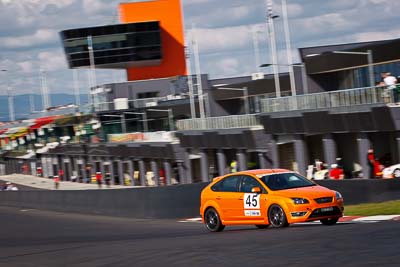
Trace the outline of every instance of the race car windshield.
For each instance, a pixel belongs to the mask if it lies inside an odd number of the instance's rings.
[[[303,177],[295,173],[278,173],[280,174],[276,174],[266,175],[260,178],[266,186],[270,189],[274,191],[278,190],[282,190],[294,188],[306,187],[311,186],[315,186],[315,184]]]

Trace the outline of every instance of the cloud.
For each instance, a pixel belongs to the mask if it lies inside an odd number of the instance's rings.
[[[67,69],[67,65],[65,57],[62,53],[61,51],[53,51],[51,52],[43,52],[39,53],[38,58],[40,66],[43,70],[49,70],[53,71],[58,70],[63,70]]]
[[[225,74],[223,75],[229,76],[235,74],[239,71],[239,62],[237,59],[231,58],[226,58],[217,62],[215,65],[219,72]]]
[[[53,43],[57,40],[58,36],[58,32],[52,29],[39,29],[31,35],[22,36],[16,37],[0,37],[0,48],[13,49],[24,48],[36,46],[41,45],[45,45]]]
[[[71,87],[72,72],[67,67],[58,32],[67,29],[86,27],[117,23],[117,11],[120,0],[0,0],[0,67],[11,70],[7,74],[8,80],[22,88],[38,87],[38,70],[40,65],[48,71],[49,81],[53,81],[52,92],[68,91]],[[253,44],[251,26],[260,27],[259,41],[261,62],[270,62],[269,45],[266,29],[266,0],[182,0],[185,22],[189,31],[193,21],[197,25],[200,57],[203,72],[209,73],[211,77],[240,76],[249,74],[255,71]],[[396,11],[400,10],[400,1],[378,0],[338,0],[332,1],[310,0],[287,0],[293,51],[300,47],[395,38],[400,37],[400,31],[396,29],[400,19]],[[281,5],[281,0],[274,0],[274,13],[281,16],[275,22],[279,62],[286,62]],[[112,72],[98,70],[98,83],[108,83],[114,80]],[[82,91],[87,91],[87,76],[84,71],[80,71]],[[0,79],[0,87],[4,86],[4,81]]]
[[[109,14],[111,10],[117,10],[117,6],[115,2],[116,1],[98,0],[83,0],[83,9],[85,13],[90,15]]]
[[[244,26],[228,27],[211,29],[205,28],[200,28],[196,29],[195,34],[197,37],[199,49],[203,53],[211,53],[217,51],[229,50],[240,49],[249,45],[252,39],[251,34],[251,27],[246,25]],[[192,38],[193,34],[193,30],[188,34],[188,38]]]
[[[22,62],[18,62],[16,65],[20,68],[22,72],[29,73],[33,71],[34,70],[34,66],[32,61],[26,61]]]
[[[374,41],[381,40],[392,39],[400,37],[400,29],[397,29],[388,31],[381,32],[383,31],[375,32],[368,32],[358,33],[354,35],[353,36],[355,42],[361,42]]]

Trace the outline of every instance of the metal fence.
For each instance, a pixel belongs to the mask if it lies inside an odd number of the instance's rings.
[[[228,116],[214,117],[210,117],[202,119],[200,118],[192,119],[178,120],[176,124],[178,130],[193,130],[216,129],[239,128],[246,128],[260,126],[260,123],[257,117],[257,114],[249,114],[245,115]]]
[[[327,92],[302,95],[277,98],[267,98],[261,100],[261,111],[267,113],[277,112],[299,110],[332,108],[339,107],[346,107],[360,105],[376,104],[393,103],[395,99],[396,89],[388,89],[385,87],[369,87],[365,88],[360,88]]]

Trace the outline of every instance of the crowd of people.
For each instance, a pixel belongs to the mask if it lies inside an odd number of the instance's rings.
[[[338,180],[346,178],[363,178],[363,171],[361,165],[358,163],[354,163],[352,171],[345,171],[343,163],[341,158],[336,158],[336,163],[334,163],[329,166],[321,160],[316,159],[313,165],[309,165],[307,171],[306,175],[308,179],[318,180],[327,179],[333,179]],[[367,153],[368,172],[369,178],[373,179],[382,177],[382,172],[384,168],[390,166],[390,160],[385,155],[380,158],[377,157],[373,149],[369,149]]]

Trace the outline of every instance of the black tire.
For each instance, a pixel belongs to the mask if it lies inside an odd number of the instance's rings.
[[[204,218],[205,224],[207,229],[212,232],[218,232],[222,231],[225,227],[222,223],[220,219],[220,217],[217,211],[213,208],[209,208],[205,211]]]
[[[265,229],[269,227],[269,225],[254,225],[259,229]]]
[[[333,225],[337,223],[339,219],[340,218],[329,218],[325,219],[321,219],[320,222],[324,225]]]
[[[395,169],[393,172],[393,177],[396,178],[400,178],[400,169]]]
[[[268,217],[270,225],[274,228],[279,228],[286,227],[289,225],[287,221],[287,218],[284,211],[279,205],[275,204],[271,205],[268,211]]]

